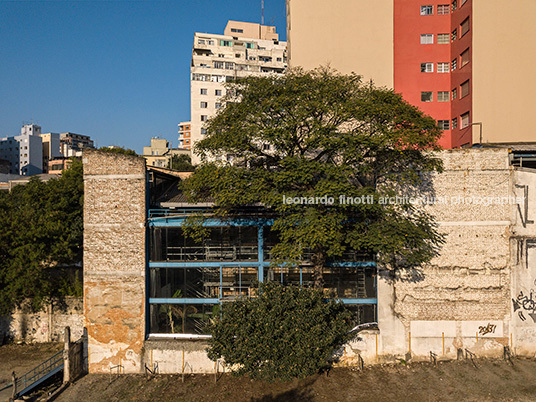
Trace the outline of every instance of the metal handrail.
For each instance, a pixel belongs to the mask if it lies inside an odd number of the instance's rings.
[[[54,355],[20,377],[16,381],[16,389],[19,390],[18,395],[22,392],[29,386],[30,386],[41,379],[54,370],[60,367],[64,364],[63,357],[63,349]]]

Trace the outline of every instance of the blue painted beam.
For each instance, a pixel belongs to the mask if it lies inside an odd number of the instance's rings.
[[[149,268],[175,268],[208,267],[268,267],[270,266],[270,261],[265,261],[261,262],[257,261],[187,261],[166,261],[158,262],[154,261],[148,263]],[[376,262],[335,262],[335,263],[325,264],[330,267],[376,267]]]
[[[208,219],[203,222],[203,226],[209,227],[230,226],[261,226],[266,225],[270,226],[273,225],[273,219],[255,219],[233,219],[228,221],[224,221],[216,219]],[[184,225],[187,217],[160,217],[156,218],[150,218],[148,221],[148,227],[180,227]]]
[[[203,299],[191,298],[149,298],[149,303],[152,304],[217,304],[221,301],[216,298],[207,298]]]
[[[149,268],[190,268],[213,267],[251,267],[268,266],[271,264],[268,262],[259,263],[258,261],[241,261],[237,262],[227,261],[212,262],[206,261],[200,261],[194,262],[190,261],[186,262],[169,262],[149,262]]]
[[[377,299],[375,298],[369,298],[365,299],[337,299],[345,304],[377,304]]]
[[[222,300],[215,298],[207,298],[203,299],[191,298],[149,298],[149,303],[152,304],[218,304]],[[336,299],[346,304],[363,304],[372,305],[377,304],[377,298],[367,298],[365,299]]]

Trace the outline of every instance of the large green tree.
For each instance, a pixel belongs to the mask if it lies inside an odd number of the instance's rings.
[[[37,178],[31,178],[28,184],[15,186],[10,193],[0,193],[0,290],[0,314],[6,314],[18,303],[24,300],[31,300],[33,307],[38,308],[44,300],[52,296],[63,296],[69,294],[80,295],[81,285],[72,283],[62,271],[63,266],[79,263],[82,259],[83,212],[83,185],[82,162],[75,160],[70,169],[63,172],[61,178],[43,182]]]
[[[321,68],[311,71],[293,70],[284,76],[248,77],[229,84],[224,108],[207,123],[207,137],[199,142],[195,149],[204,162],[182,187],[193,202],[211,197],[215,202],[215,214],[224,218],[232,217],[241,205],[261,205],[274,215],[273,229],[279,232],[280,242],[273,250],[274,263],[298,263],[309,254],[314,266],[315,286],[321,287],[323,282],[323,267],[328,259],[340,257],[346,250],[360,250],[376,256],[379,261],[392,268],[415,266],[431,260],[442,240],[431,217],[421,208],[407,202],[381,203],[389,197],[420,194],[428,173],[441,169],[441,164],[430,151],[440,149],[437,142],[441,135],[436,122],[391,90],[364,83],[357,74],[342,75],[328,68]],[[200,222],[192,220],[192,228]]]

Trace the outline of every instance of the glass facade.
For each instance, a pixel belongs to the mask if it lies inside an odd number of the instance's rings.
[[[181,336],[197,336],[206,334],[206,323],[218,310],[221,303],[234,300],[238,297],[255,297],[258,282],[277,281],[285,285],[313,286],[313,267],[309,262],[311,253],[304,251],[302,265],[274,266],[270,263],[272,250],[278,241],[278,236],[265,221],[243,220],[238,223],[224,225],[220,222],[214,221],[207,225],[207,234],[199,241],[189,238],[181,227],[186,220],[178,214],[171,219],[149,218],[149,256],[148,285],[149,307],[149,330],[151,334],[171,334]],[[324,289],[332,297],[340,299],[349,305],[354,315],[356,324],[376,322],[376,267],[370,256],[349,250],[337,261],[328,261],[323,271]]]

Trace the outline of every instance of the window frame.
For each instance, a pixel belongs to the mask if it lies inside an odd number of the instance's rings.
[[[434,44],[434,34],[420,34],[420,44],[423,45],[427,45]]]
[[[433,92],[433,91],[421,91],[421,102],[433,102],[433,97],[434,99]],[[430,100],[427,100],[428,99]]]
[[[423,16],[428,16],[433,15],[434,11],[434,6],[432,5],[421,5],[420,8],[420,15]]]

